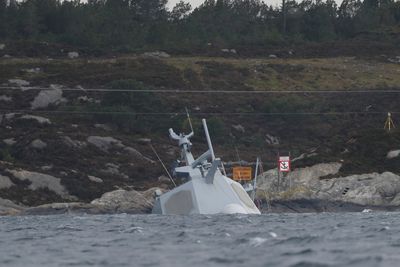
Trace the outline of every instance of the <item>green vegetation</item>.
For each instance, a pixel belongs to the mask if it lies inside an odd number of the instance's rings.
[[[334,0],[320,1],[286,1],[284,17],[281,8],[271,6],[259,0],[207,0],[199,7],[193,10],[190,5],[180,1],[171,11],[166,8],[167,0],[93,0],[87,1],[33,0],[15,1],[0,0],[0,39],[9,40],[28,40],[62,44],[81,47],[84,51],[90,48],[91,53],[102,53],[106,51],[125,52],[153,49],[164,49],[177,52],[201,52],[211,47],[220,48],[239,48],[247,55],[273,46],[285,44],[298,44],[304,42],[322,42],[343,40],[356,37],[361,37],[367,33],[375,35],[377,41],[392,40],[392,33],[400,23],[400,3],[393,0],[345,0],[339,7]],[[33,49],[29,53],[33,55],[38,52]],[[43,43],[41,47],[45,48],[49,44]]]

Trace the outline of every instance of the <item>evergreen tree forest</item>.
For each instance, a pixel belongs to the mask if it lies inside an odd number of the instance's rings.
[[[166,7],[168,0],[91,0],[85,1],[75,0],[71,1],[49,0],[0,0],[0,40],[17,40],[59,43],[75,46],[126,51],[149,49],[192,50],[206,46],[226,47],[271,45],[284,43],[309,42],[324,42],[350,39],[362,33],[383,32],[388,29],[397,29],[400,23],[400,2],[392,0],[345,0],[339,5],[333,0],[304,0],[300,2],[288,0],[281,6],[271,6],[268,1],[252,0],[206,0],[200,7],[193,9],[189,4],[182,1],[170,10]]]

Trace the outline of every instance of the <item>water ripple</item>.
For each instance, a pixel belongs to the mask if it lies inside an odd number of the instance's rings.
[[[200,215],[193,216],[123,215],[86,215],[78,216],[68,215],[12,217],[1,217],[0,242],[0,266],[45,266],[152,266],[201,267],[206,266],[253,267],[298,267],[359,266],[366,267],[385,266],[397,266],[399,259],[398,252],[400,244],[400,213],[392,213],[370,212],[372,213],[308,214],[267,214],[259,216],[231,215],[204,216]]]

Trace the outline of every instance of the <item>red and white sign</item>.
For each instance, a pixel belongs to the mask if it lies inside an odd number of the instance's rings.
[[[279,171],[282,172],[290,172],[290,157],[286,156],[284,157],[280,156],[282,157],[279,157],[278,166],[279,164]]]

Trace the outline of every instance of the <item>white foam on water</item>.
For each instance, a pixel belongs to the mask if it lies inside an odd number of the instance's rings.
[[[277,238],[278,235],[277,234],[273,232],[269,232],[270,236],[273,238]]]
[[[253,237],[255,238],[251,238],[249,241],[250,246],[254,247],[258,247],[260,246],[267,241],[267,239],[259,237]]]

